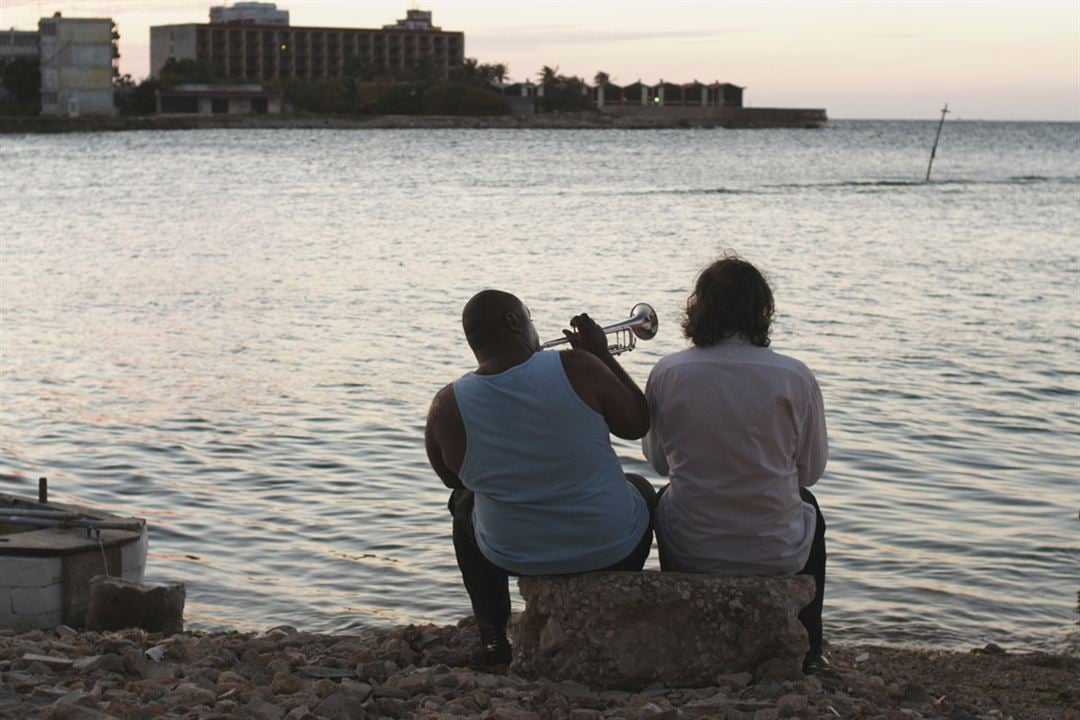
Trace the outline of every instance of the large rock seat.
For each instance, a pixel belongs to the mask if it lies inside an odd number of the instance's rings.
[[[808,647],[807,635],[796,614],[814,598],[814,578],[807,576],[777,577],[648,572],[591,572],[579,575],[520,577],[518,586],[526,604],[518,628],[512,669],[522,675],[580,682],[591,686],[618,689],[638,689],[657,682],[670,687],[695,687],[715,684],[719,675],[747,672],[759,678],[765,675],[776,678],[797,676]]]

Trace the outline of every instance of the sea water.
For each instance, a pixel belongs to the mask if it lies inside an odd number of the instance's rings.
[[[445,489],[428,467],[422,440],[427,405],[436,390],[473,366],[460,326],[461,306],[479,288],[514,291],[528,304],[544,339],[558,337],[571,316],[585,310],[603,323],[622,320],[636,302],[650,302],[660,314],[660,334],[621,360],[641,385],[658,357],[684,347],[680,311],[699,268],[730,249],[764,268],[773,284],[778,311],[772,347],[807,362],[819,379],[826,403],[831,449],[828,470],[815,488],[829,526],[825,630],[832,639],[964,647],[993,640],[1007,647],[1057,649],[1075,642],[1080,486],[1080,124],[947,122],[930,184],[922,182],[936,123],[836,121],[823,130],[546,131],[542,130],[232,130],[0,136],[0,491],[33,495],[38,476],[48,476],[54,497],[148,518],[151,530],[147,580],[187,582],[189,626],[259,628],[283,623],[321,632],[406,622],[452,622],[470,612],[453,559]],[[634,442],[615,441],[623,466],[661,484]]]

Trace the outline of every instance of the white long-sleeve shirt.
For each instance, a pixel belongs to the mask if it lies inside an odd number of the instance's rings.
[[[799,488],[813,485],[824,472],[828,451],[823,402],[818,384],[809,369],[797,360],[751,344],[736,336],[711,347],[687,349],[664,357],[651,371],[646,389],[651,415],[651,429],[643,440],[644,453],[657,472],[670,478],[670,486],[661,498],[657,513],[657,537],[668,570],[738,574],[793,574],[805,567],[817,523],[814,508],[800,499]]]

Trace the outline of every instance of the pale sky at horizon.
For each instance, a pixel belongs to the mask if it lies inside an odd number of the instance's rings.
[[[832,118],[936,118],[942,103],[949,102],[953,119],[1080,120],[1080,0],[978,1],[763,0],[758,2],[667,0],[610,1],[606,0],[536,0],[532,1],[422,0],[418,6],[433,11],[436,26],[465,33],[466,55],[482,62],[506,62],[513,80],[534,79],[543,65],[559,66],[560,72],[590,79],[599,69],[608,72],[615,82],[717,80],[745,86],[748,106],[825,107]],[[150,25],[207,21],[212,0],[0,0],[0,28],[35,29],[38,18],[58,11],[73,17],[112,16],[120,31],[121,71],[140,78],[148,73]],[[404,16],[409,0],[278,0],[277,6],[290,11],[292,25],[379,27]]]

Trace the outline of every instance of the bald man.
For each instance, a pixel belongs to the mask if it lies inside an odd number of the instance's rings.
[[[655,504],[655,491],[643,477],[624,474],[610,441],[609,433],[625,439],[641,439],[649,429],[649,410],[643,393],[608,351],[607,337],[585,313],[570,320],[575,332],[566,331],[572,350],[543,352],[528,308],[512,294],[488,289],[471,298],[463,310],[464,333],[477,361],[477,368],[439,391],[431,404],[425,434],[427,454],[433,469],[452,492],[449,505],[453,518],[453,538],[456,557],[479,628],[487,664],[509,663],[512,651],[506,633],[510,610],[508,576],[564,574],[601,570],[641,570],[652,544],[651,512]]]

